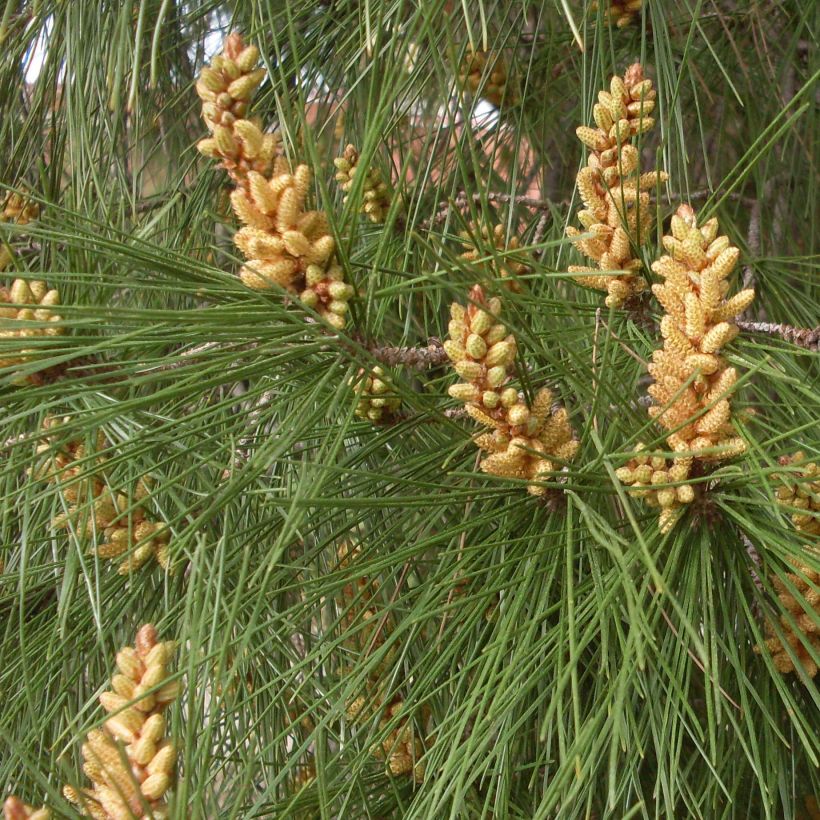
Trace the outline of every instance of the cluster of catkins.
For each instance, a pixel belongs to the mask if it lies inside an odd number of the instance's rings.
[[[809,536],[820,536],[820,469],[817,463],[807,461],[805,453],[799,451],[792,456],[784,456],[778,461],[782,466],[790,468],[789,472],[773,476],[779,485],[776,494],[778,502],[791,513],[791,521],[798,531]]]
[[[452,305],[448,339],[443,346],[462,381],[449,387],[449,395],[465,403],[467,413],[480,424],[493,429],[477,436],[475,440],[479,448],[490,454],[480,462],[481,469],[490,475],[527,480],[530,494],[541,496],[549,489],[544,483],[576,454],[580,442],[574,439],[567,412],[564,408],[552,409],[552,393],[546,387],[538,391],[530,405],[516,388],[509,385],[517,348],[515,338],[499,320],[502,302],[496,297],[487,299],[481,285],[475,285],[469,294],[470,303],[466,308],[458,303]]]
[[[653,220],[649,191],[668,178],[667,173],[653,171],[641,173],[639,151],[632,141],[655,125],[651,114],[655,106],[656,94],[649,79],[645,79],[642,66],[637,63],[627,69],[623,77],[613,76],[609,91],[601,91],[593,111],[596,127],[581,126],[576,130],[577,136],[590,151],[586,166],[580,170],[576,178],[578,191],[584,206],[577,214],[584,231],[569,226],[566,233],[582,253],[597,263],[597,268],[570,265],[569,270],[580,285],[607,291],[606,305],[619,308],[626,299],[643,291],[647,285],[640,271],[643,263],[637,256],[637,248],[649,239]]]
[[[233,32],[227,39],[224,50],[201,74],[197,90],[203,102],[203,116],[212,136],[199,143],[200,152],[219,159],[237,185],[231,196],[233,209],[244,227],[235,234],[234,241],[247,260],[240,273],[243,283],[252,289],[265,290],[277,286],[297,295],[303,304],[315,310],[337,329],[343,328],[353,288],[345,283],[342,268],[333,261],[335,244],[324,212],[304,209],[311,182],[311,169],[306,165],[299,165],[292,172],[283,157],[276,155],[277,141],[274,135],[262,133],[257,123],[246,118],[248,104],[264,76],[264,69],[254,69],[259,55],[255,46],[244,46],[241,36]]]
[[[387,185],[382,178],[381,171],[377,168],[371,167],[366,169],[362,191],[362,203],[361,210],[372,223],[382,223],[393,200]],[[334,164],[337,170],[335,178],[342,190],[348,193],[353,188],[356,176],[363,170],[359,165],[360,154],[354,146],[350,144],[345,147],[342,157],[334,159]],[[349,199],[345,195],[344,203]]]
[[[355,390],[358,400],[354,413],[359,418],[378,423],[388,420],[397,413],[401,405],[401,398],[396,394],[395,389],[390,379],[380,366],[376,366],[370,372],[361,368],[357,376],[352,378],[349,383]]]
[[[754,647],[756,652],[769,651],[776,667],[783,675],[795,671],[798,664],[810,678],[816,677],[818,666],[810,654],[810,648],[816,656],[820,655],[820,573],[797,556],[789,560],[796,572],[786,574],[788,584],[775,575],[770,576],[780,603],[786,613],[780,617],[777,625],[767,618],[765,625],[767,639],[763,646]],[[777,501],[791,516],[792,523],[797,531],[810,538],[820,536],[820,471],[816,462],[808,462],[804,453],[800,451],[791,456],[785,456],[780,459],[781,466],[790,468],[788,472],[772,476],[779,486],[776,493]],[[820,562],[820,545],[806,548],[809,555]]]
[[[714,217],[700,226],[690,205],[680,206],[671,221],[671,234],[662,239],[668,254],[653,264],[653,270],[665,280],[651,288],[665,312],[660,324],[664,347],[654,351],[649,371],[655,382],[647,389],[655,403],[648,412],[668,433],[666,441],[670,450],[678,454],[669,462],[663,456],[651,456],[643,452],[616,472],[621,481],[631,486],[633,494],[660,508],[660,529],[665,532],[672,528],[684,505],[694,500],[694,489],[687,483],[696,462],[707,464],[723,461],[743,453],[747,447],[732,425],[730,401],[738,373],[719,353],[739,333],[734,318],[754,300],[754,290],[743,290],[727,299],[730,276],[740,255],[726,236],[718,236],[718,221]]]
[[[12,795],[6,799],[3,806],[4,814],[4,820],[51,820],[52,816],[51,811],[45,807],[38,809],[24,803],[18,798]]]
[[[103,692],[99,700],[109,716],[102,728],[91,731],[82,747],[83,769],[91,784],[89,788],[77,789],[67,785],[63,791],[66,798],[77,806],[82,814],[95,820],[130,820],[168,817],[167,806],[163,798],[172,784],[176,762],[176,749],[166,736],[166,722],[163,712],[179,695],[179,683],[169,680],[168,665],[174,650],[173,642],[158,642],[155,627],[147,623],[138,630],[134,647],[124,647],[116,656],[118,671],[111,679],[111,691]],[[47,808],[35,810],[12,795],[4,803],[5,820],[49,820],[51,813]]]
[[[46,459],[37,467],[36,476],[59,486],[63,497],[69,504],[68,511],[56,517],[52,523],[55,528],[71,528],[90,540],[103,536],[93,552],[101,558],[111,560],[126,556],[118,568],[119,574],[126,574],[140,568],[153,557],[164,569],[168,569],[170,532],[167,525],[153,521],[147,515],[144,502],[150,490],[143,480],[139,481],[133,493],[115,492],[108,485],[102,469],[106,460],[93,454],[107,446],[104,437],[100,432],[93,449],[89,449],[84,440],[62,441],[60,429],[69,419],[47,418],[44,423],[45,439],[36,451]]]
[[[97,820],[127,820],[131,818],[168,817],[167,808],[163,799],[172,783],[176,760],[176,748],[166,737],[166,722],[163,712],[179,695],[179,683],[167,680],[169,676],[168,664],[174,651],[174,642],[158,642],[156,628],[147,623],[137,631],[134,647],[122,648],[115,658],[119,672],[112,677],[111,689],[100,696],[101,705],[110,715],[102,728],[90,732],[82,749],[85,773],[92,784],[90,788],[78,789],[68,786],[63,789],[66,799],[80,807],[84,814]]]
[[[386,658],[374,669],[365,685],[364,692],[346,704],[346,717],[353,723],[364,722],[379,713],[379,730],[386,733],[383,740],[370,750],[375,758],[385,761],[392,775],[410,775],[418,782],[424,779],[425,767],[421,760],[424,750],[423,742],[414,725],[414,719],[400,694],[386,695],[384,691],[384,679],[396,653],[388,653]],[[366,576],[357,576],[343,588],[339,604],[341,611],[341,622],[350,637],[347,642],[350,649],[361,652],[381,646],[391,626],[389,620],[382,624],[383,617],[375,601],[378,582]],[[361,546],[353,548],[347,542],[338,549],[339,568],[350,568],[361,555]],[[426,723],[430,715],[424,710],[421,723]]]
[[[13,324],[0,330],[0,339],[6,342],[0,350],[0,368],[18,366],[27,362],[37,349],[23,347],[27,340],[39,339],[61,335],[65,331],[61,325],[62,317],[53,310],[60,304],[59,292],[55,289],[49,289],[45,282],[37,280],[27,281],[19,278],[14,280],[10,288],[0,286],[0,320],[10,320]],[[15,375],[12,380],[16,385],[34,381],[34,376]],[[14,347],[10,351],[7,346],[14,339]]]
[[[461,83],[470,93],[480,96],[498,108],[504,101],[510,104],[516,104],[518,100],[518,94],[508,74],[507,67],[502,54],[489,51],[475,51],[469,47],[459,70],[459,78]],[[489,77],[484,78],[489,67],[490,71]]]
[[[479,227],[472,221],[468,229],[459,233],[465,251],[459,257],[470,263],[475,263],[489,256],[485,248],[492,246],[504,256],[492,257],[486,262],[494,274],[506,280],[509,289],[515,292],[520,292],[521,288],[517,278],[530,273],[530,267],[521,261],[516,261],[506,256],[507,252],[519,250],[520,242],[518,236],[513,236],[507,241],[504,228],[501,224],[497,224],[491,229],[483,224]]]
[[[818,671],[818,665],[810,653],[820,657],[820,573],[798,558],[789,560],[796,572],[786,574],[789,585],[776,576],[771,576],[781,607],[788,613],[780,616],[778,627],[770,620],[766,620],[765,627],[767,639],[762,647],[757,645],[754,650],[760,654],[764,649],[771,654],[776,668],[784,675],[795,671],[798,663],[808,676],[814,678]],[[813,549],[815,560],[820,560],[820,549]]]
[[[643,4],[643,0],[607,0],[604,11],[605,16],[611,21],[614,21],[618,28],[626,27],[639,17]],[[600,6],[598,0],[593,0],[590,10],[594,15]]]
[[[15,223],[19,225],[25,225],[39,217],[39,206],[34,202],[15,192],[10,192],[4,198],[0,210],[0,223]],[[4,270],[13,258],[10,250],[0,240],[0,271]]]

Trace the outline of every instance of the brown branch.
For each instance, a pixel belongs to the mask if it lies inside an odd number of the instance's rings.
[[[419,370],[438,366],[446,362],[448,358],[440,341],[436,338],[431,337],[426,347],[365,346],[371,356],[381,363],[390,366],[404,365]]]
[[[820,351],[820,326],[812,329],[808,328],[799,328],[780,323],[763,322],[739,320],[735,323],[740,329],[745,331],[779,336],[786,341],[814,352]]]

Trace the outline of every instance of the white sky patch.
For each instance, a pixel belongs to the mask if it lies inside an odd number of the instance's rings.
[[[36,40],[26,53],[24,57],[24,75],[26,83],[33,84],[40,75],[46,56],[48,44],[54,27],[53,18],[53,14],[46,19],[40,32]]]

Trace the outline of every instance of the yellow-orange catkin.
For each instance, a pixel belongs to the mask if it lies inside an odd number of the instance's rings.
[[[354,145],[348,144],[345,149],[342,157],[334,159],[334,164],[337,170],[335,178],[341,189],[347,193],[354,187],[355,177],[364,172],[364,178],[361,196],[362,201],[361,210],[371,222],[378,223],[383,222],[391,203],[392,197],[379,169],[374,167],[363,169],[359,163],[359,153]],[[347,202],[349,196],[345,195],[343,202]]]
[[[665,172],[640,172],[640,155],[634,141],[652,127],[656,95],[650,80],[644,78],[642,65],[635,63],[623,75],[612,77],[609,91],[601,91],[593,111],[595,127],[582,126],[576,130],[577,136],[589,150],[587,164],[577,174],[577,189],[584,206],[577,214],[584,230],[568,226],[567,234],[582,253],[597,263],[597,268],[570,265],[569,271],[580,285],[607,291],[606,305],[619,308],[627,298],[645,290],[645,280],[640,274],[642,263],[637,256],[637,248],[649,239],[652,226],[650,190],[669,178]]]
[[[521,287],[517,279],[529,273],[531,268],[519,259],[521,254],[516,254],[517,258],[509,257],[506,253],[519,251],[520,243],[518,236],[511,236],[507,241],[503,225],[498,224],[491,228],[485,225],[478,226],[471,221],[468,230],[459,233],[465,252],[459,256],[467,262],[486,265],[493,274],[504,279],[511,291],[520,292]],[[498,252],[499,256],[493,255],[493,249]]]
[[[48,288],[45,282],[37,280],[27,281],[19,278],[14,280],[10,288],[0,287],[0,356],[0,368],[12,367],[24,364],[43,348],[27,347],[31,340],[43,339],[60,335],[65,331],[61,324],[62,318],[55,310],[60,304],[59,291]],[[34,377],[20,374],[12,377],[13,383],[18,384],[34,381]]]
[[[9,192],[4,196],[0,205],[0,223],[13,223],[23,226],[39,217],[39,205],[16,192]],[[11,250],[3,242],[2,236],[0,236],[0,271],[4,270],[13,258]]]
[[[202,114],[211,136],[200,141],[197,146],[203,155],[219,160],[239,188],[247,189],[247,173],[252,170],[262,174],[269,173],[278,145],[278,137],[273,134],[265,134],[256,120],[246,119],[252,98],[265,76],[265,70],[257,67],[259,52],[255,45],[245,45],[239,33],[232,33],[226,39],[223,52],[215,57],[210,65],[203,68],[196,85],[197,92],[203,103]]]
[[[552,393],[546,387],[538,391],[530,405],[517,389],[509,385],[516,348],[515,338],[498,319],[501,312],[501,301],[497,298],[487,299],[481,286],[475,285],[470,294],[471,304],[466,308],[456,303],[452,305],[448,339],[444,344],[445,350],[462,381],[449,387],[449,395],[465,403],[467,413],[474,419],[492,430],[476,436],[476,445],[490,454],[481,461],[480,468],[489,474],[507,478],[519,478],[529,482],[528,491],[534,495],[544,495],[548,488],[542,483],[575,456],[580,443],[574,438],[565,408],[552,409]]]
[[[643,0],[605,0],[604,7],[604,14],[607,19],[614,22],[618,28],[626,27],[639,18],[643,4]],[[592,15],[596,13],[600,5],[598,0],[593,0],[590,9]]]
[[[34,809],[32,806],[25,804],[15,796],[10,796],[5,801],[3,806],[4,814],[4,820],[51,820],[52,816],[50,810],[44,807],[39,809]]]
[[[358,418],[369,420],[374,423],[386,421],[395,416],[401,405],[401,399],[396,393],[391,380],[380,366],[376,366],[369,372],[362,369],[357,376],[350,380],[350,384],[354,389],[358,399],[355,414]]]
[[[714,217],[700,226],[691,207],[683,204],[672,218],[671,235],[664,236],[663,243],[668,254],[653,264],[653,270],[665,280],[651,288],[665,312],[661,322],[662,348],[654,351],[649,371],[655,382],[647,389],[655,403],[649,410],[650,415],[669,433],[666,439],[669,449],[679,454],[669,464],[665,458],[642,452],[616,472],[621,481],[631,486],[634,494],[661,508],[660,521],[662,531],[669,531],[679,516],[682,506],[694,500],[694,490],[686,481],[690,477],[694,463],[707,464],[723,461],[741,454],[746,450],[745,442],[733,429],[730,403],[738,372],[720,355],[722,348],[738,334],[738,328],[734,320],[754,299],[754,291],[748,288],[728,297],[728,277],[735,267],[740,253],[725,236],[718,236],[718,221]]]
[[[248,101],[264,75],[263,69],[253,70],[259,56],[255,47],[245,47],[239,35],[231,34],[227,39],[224,52],[203,70],[196,87],[203,100],[203,115],[212,135],[198,145],[204,154],[220,159],[237,185],[230,197],[233,209],[243,226],[234,236],[234,242],[247,259],[239,274],[243,283],[252,289],[263,290],[280,287],[298,296],[303,304],[317,311],[329,324],[338,329],[344,328],[352,287],[345,283],[342,268],[334,261],[335,245],[325,213],[305,208],[311,181],[311,168],[300,164],[292,171],[283,156],[274,157],[278,145],[273,135],[263,135],[258,126],[246,118]]]
[[[119,567],[119,574],[133,572],[154,557],[164,570],[169,567],[169,549],[170,531],[166,525],[152,520],[147,513],[145,501],[150,489],[144,480],[138,481],[132,493],[113,491],[104,474],[105,459],[93,456],[95,452],[104,448],[106,443],[102,433],[97,436],[95,448],[89,450],[84,440],[61,442],[59,427],[69,419],[47,418],[44,427],[46,434],[37,451],[44,459],[35,472],[37,476],[60,486],[61,495],[68,503],[68,511],[53,518],[52,525],[56,528],[70,528],[80,536],[97,542],[94,552],[102,559],[124,558]]]
[[[808,462],[803,451],[799,451],[792,456],[784,456],[779,461],[782,466],[790,468],[788,472],[773,476],[778,502],[790,513],[792,522],[797,530],[809,536],[820,536],[820,471],[816,462]]]
[[[820,656],[820,573],[796,557],[789,561],[797,572],[785,574],[798,596],[777,576],[771,576],[781,606],[788,614],[781,615],[778,626],[783,637],[778,636],[774,622],[767,619],[765,626],[767,638],[764,645],[755,647],[756,652],[768,651],[772,656],[776,668],[785,675],[796,670],[796,663],[786,647],[791,649],[796,661],[810,678],[815,677],[819,668],[810,653],[810,647],[815,656]],[[816,561],[820,555],[820,551],[816,549],[811,551]]]
[[[91,731],[82,747],[85,774],[91,782],[91,788],[76,789],[70,786],[64,788],[65,798],[79,806],[84,815],[100,820],[129,820],[134,817],[168,817],[164,798],[173,781],[177,755],[174,744],[166,737],[165,709],[178,697],[180,687],[177,681],[169,681],[169,663],[174,650],[173,642],[158,642],[156,628],[147,623],[137,633],[134,647],[125,647],[116,655],[117,672],[111,679],[111,689],[100,696],[100,702],[109,716],[102,728]]]
[[[514,105],[518,102],[519,98],[515,82],[510,78],[505,60],[501,54],[488,51],[475,51],[470,47],[465,55],[459,70],[459,79],[462,86],[471,94],[479,95],[496,107],[500,107],[503,102]]]

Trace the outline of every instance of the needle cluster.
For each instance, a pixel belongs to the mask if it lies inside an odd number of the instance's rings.
[[[584,231],[569,226],[566,233],[582,253],[597,263],[597,268],[586,266],[570,266],[569,271],[580,285],[607,291],[606,305],[619,308],[626,299],[643,291],[646,285],[640,273],[642,265],[636,251],[650,236],[652,220],[649,191],[669,178],[665,172],[640,172],[640,156],[635,141],[654,126],[653,112],[656,96],[651,80],[645,79],[642,66],[636,62],[621,76],[612,77],[609,91],[601,91],[593,111],[595,127],[581,126],[576,131],[578,138],[589,150],[587,164],[576,176],[578,192],[585,207],[577,213]]]
[[[501,477],[527,480],[530,494],[542,497],[549,489],[544,483],[577,453],[579,442],[574,440],[566,409],[553,407],[553,396],[547,388],[540,389],[530,405],[521,392],[510,384],[517,347],[515,338],[499,320],[502,302],[497,298],[487,299],[481,286],[475,285],[470,293],[470,303],[466,308],[456,302],[452,305],[448,339],[444,344],[445,350],[462,381],[449,387],[449,395],[465,403],[467,412],[473,419],[492,430],[478,435],[475,440],[479,448],[490,454],[479,463],[483,472]]]
[[[112,560],[125,556],[118,569],[119,574],[127,574],[140,568],[154,557],[163,569],[168,569],[170,556],[169,548],[170,532],[167,525],[152,520],[146,511],[146,500],[150,490],[145,480],[139,480],[131,493],[112,490],[104,471],[105,459],[94,454],[107,446],[104,437],[100,432],[93,448],[89,448],[84,440],[62,441],[59,428],[69,419],[47,418],[44,427],[46,431],[45,440],[36,450],[45,460],[36,468],[36,476],[58,486],[68,506],[67,511],[55,517],[51,524],[56,528],[70,529],[90,541],[98,541],[94,553],[101,558]]]
[[[78,789],[68,786],[63,790],[67,799],[80,807],[84,815],[100,820],[130,820],[134,818],[168,817],[164,796],[172,784],[176,760],[176,748],[166,737],[166,721],[163,712],[179,695],[179,682],[167,680],[170,674],[168,665],[174,651],[174,642],[158,642],[156,628],[147,623],[137,633],[134,647],[124,647],[116,656],[118,672],[111,679],[111,690],[100,695],[100,702],[109,716],[102,728],[90,732],[83,747],[84,771],[92,784],[90,788]]]
[[[649,371],[655,382],[647,389],[654,402],[648,413],[666,430],[669,449],[677,454],[670,463],[661,456],[649,456],[642,452],[616,473],[622,482],[633,487],[632,493],[661,508],[660,525],[663,532],[670,530],[679,516],[683,506],[694,499],[694,489],[686,483],[695,467],[712,464],[743,454],[747,444],[734,430],[730,401],[739,374],[721,355],[721,351],[739,332],[734,320],[753,300],[755,291],[748,288],[728,298],[729,279],[740,254],[726,236],[718,236],[719,223],[714,217],[699,227],[693,208],[683,204],[672,218],[670,235],[664,236],[663,243],[668,254],[653,264],[653,269],[664,281],[651,288],[665,312],[660,324],[664,347],[654,350]]]
[[[334,164],[337,170],[335,178],[341,189],[346,192],[350,192],[354,185],[356,177],[364,172],[361,210],[372,223],[383,223],[392,201],[391,195],[379,169],[375,167],[364,169],[359,164],[360,155],[354,145],[348,144],[345,149],[342,157],[334,159]],[[347,202],[349,196],[345,195],[343,202]]]
[[[396,654],[392,652],[369,675],[364,688],[364,692],[347,703],[346,716],[353,723],[360,723],[379,715],[379,731],[385,734],[383,740],[371,748],[371,753],[379,760],[385,760],[391,775],[410,775],[418,782],[424,779],[425,767],[421,760],[424,750],[423,742],[414,725],[414,717],[398,692],[391,695],[386,692],[387,673]],[[375,598],[379,586],[377,581],[366,576],[355,576],[343,589],[339,604],[342,611],[341,621],[349,638],[346,643],[350,649],[361,652],[381,646],[392,628],[390,618],[382,624],[383,618]],[[339,568],[350,568],[361,556],[361,546],[353,547],[346,543],[338,550]],[[429,716],[425,710],[422,715],[422,725],[427,722]]]

